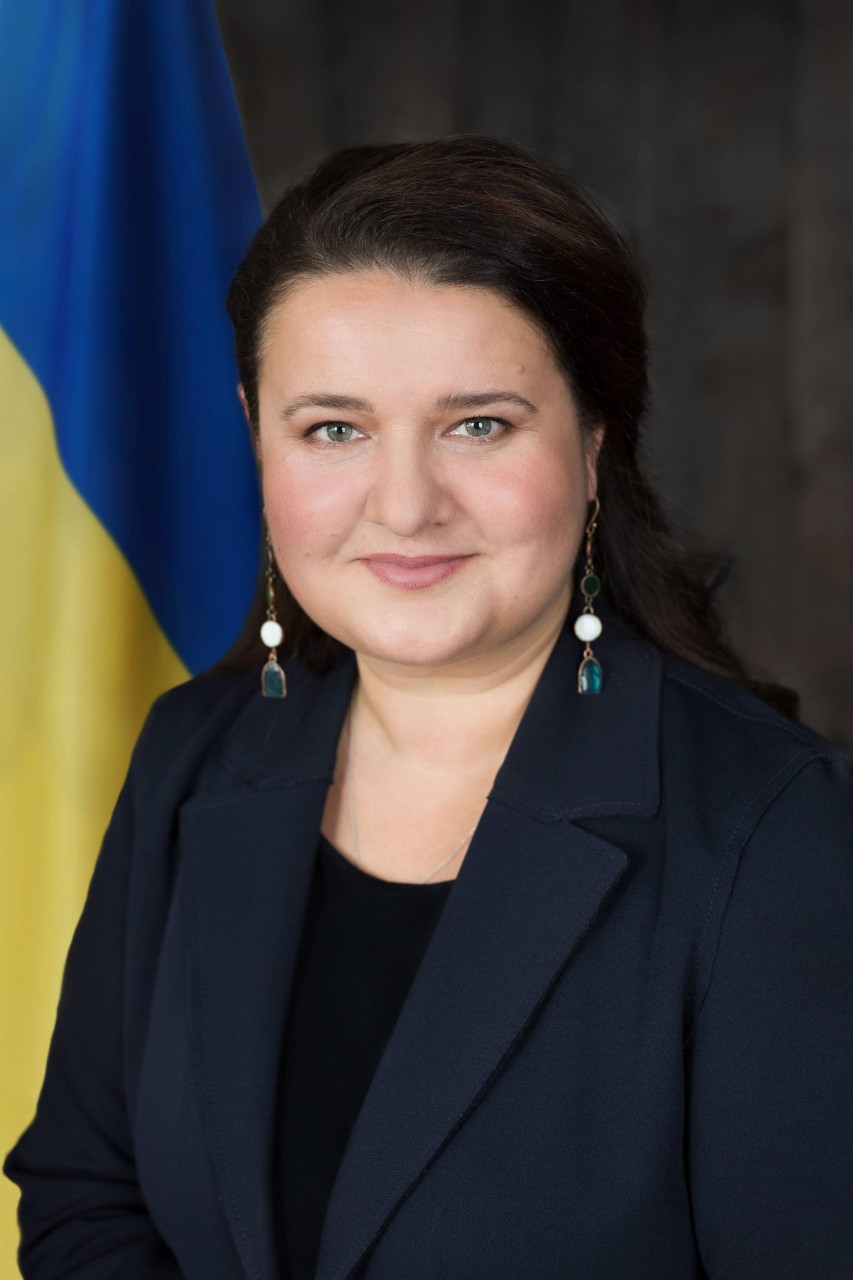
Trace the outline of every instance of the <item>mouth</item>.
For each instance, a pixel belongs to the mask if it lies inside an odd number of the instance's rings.
[[[458,555],[429,555],[413,556],[388,553],[390,554],[380,554],[363,557],[363,559],[376,563],[400,564],[404,567],[417,568],[439,563],[445,563],[466,557]]]
[[[442,556],[424,556],[410,557],[399,555],[363,557],[363,563],[377,578],[389,585],[406,588],[422,588],[434,585],[455,573],[472,557],[468,555],[454,557]]]

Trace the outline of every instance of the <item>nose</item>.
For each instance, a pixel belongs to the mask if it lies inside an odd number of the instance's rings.
[[[401,537],[413,537],[429,525],[447,522],[454,503],[443,472],[442,459],[436,457],[437,445],[412,429],[385,433],[374,455],[364,510],[365,517]]]

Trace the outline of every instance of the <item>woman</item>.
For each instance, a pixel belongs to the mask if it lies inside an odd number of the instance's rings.
[[[725,641],[712,595],[713,562],[680,550],[642,466],[638,435],[648,396],[643,284],[626,242],[566,176],[519,146],[490,136],[454,136],[420,143],[343,149],[285,195],[255,237],[229,291],[244,407],[259,465],[268,537],[257,605],[244,638],[223,663],[158,699],[140,736],[72,942],[37,1116],[6,1158],[5,1173],[21,1186],[21,1267],[25,1277],[348,1280],[549,1280],[640,1277],[840,1280],[853,1274],[853,781],[841,752],[796,720],[796,694],[752,679]]]

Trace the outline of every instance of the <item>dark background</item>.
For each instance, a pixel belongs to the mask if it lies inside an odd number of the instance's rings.
[[[405,3],[290,0],[216,0],[264,211],[286,185],[334,148],[351,143],[412,140],[456,132],[489,132],[513,138],[560,164],[592,191],[637,247],[649,278],[653,405],[647,424],[649,454],[671,516],[695,544],[729,551],[737,564],[722,593],[732,638],[755,671],[800,689],[803,718],[853,755],[853,42],[852,0],[803,3],[763,0],[409,0]]]

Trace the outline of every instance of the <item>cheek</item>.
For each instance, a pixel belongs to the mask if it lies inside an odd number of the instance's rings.
[[[490,477],[479,498],[485,524],[497,541],[510,545],[540,544],[549,540],[556,550],[574,538],[573,530],[577,522],[576,510],[584,497],[584,480],[574,473],[567,460],[550,454],[546,457],[536,457],[496,471]]]
[[[349,531],[348,507],[355,502],[349,485],[336,485],[328,473],[320,476],[305,468],[280,467],[265,468],[263,479],[264,504],[275,547],[282,567],[287,560],[323,555],[340,544]]]

